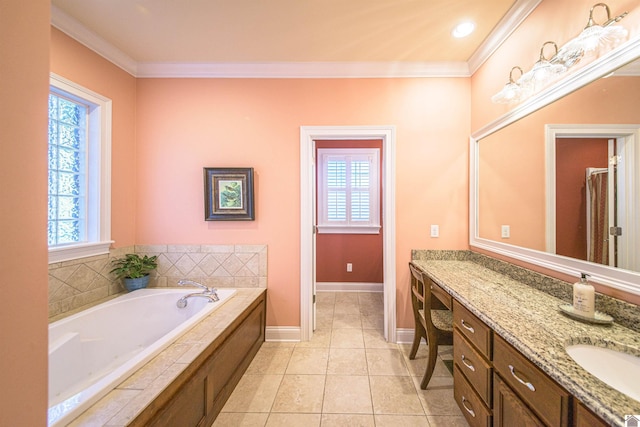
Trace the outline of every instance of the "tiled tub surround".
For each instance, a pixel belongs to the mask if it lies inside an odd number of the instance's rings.
[[[629,346],[640,350],[640,332],[621,325],[616,314],[609,311],[600,303],[607,299],[600,295],[596,302],[596,310],[609,312],[617,321],[612,325],[592,325],[571,319],[559,312],[558,305],[571,302],[571,288],[569,284],[500,261],[468,251],[413,251],[412,258],[432,279],[475,315],[594,412],[610,424],[624,426],[624,415],[640,414],[640,402],[632,399],[608,386],[587,372],[571,359],[564,349],[566,345],[578,342]],[[624,323],[632,322],[638,315],[638,308],[628,304],[628,311],[623,302],[605,301],[621,312]]]
[[[262,297],[265,289],[245,289],[237,289],[237,291],[227,302],[201,321],[148,363],[137,371],[75,420],[68,425],[73,427],[90,426],[106,426],[113,427],[130,425],[146,407],[158,405],[156,400],[163,390],[173,387],[172,383],[192,370],[192,363],[201,363],[205,353],[212,347],[225,340],[228,336],[229,331],[240,314]]]
[[[113,268],[110,261],[127,253],[137,253],[149,255],[158,255],[158,268],[153,273],[149,287],[174,287],[179,279],[186,278],[204,283],[209,286],[224,288],[267,288],[267,245],[138,245],[110,250],[110,254],[71,261],[49,264],[49,317],[53,318],[101,302],[107,298],[124,292],[120,279],[115,281],[109,271]]]

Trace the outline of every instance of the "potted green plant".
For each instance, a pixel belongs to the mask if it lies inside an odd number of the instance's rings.
[[[123,257],[112,260],[114,267],[110,272],[115,275],[117,279],[123,279],[125,288],[130,291],[147,287],[149,280],[149,273],[157,267],[157,256],[141,256],[137,254],[127,254]]]

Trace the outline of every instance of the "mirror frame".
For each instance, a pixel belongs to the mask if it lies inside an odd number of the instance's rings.
[[[515,107],[510,111],[472,134],[470,138],[470,152],[469,219],[470,247],[481,249],[578,278],[582,272],[589,274],[594,282],[635,295],[640,295],[640,273],[592,263],[567,257],[512,245],[479,237],[478,197],[479,141],[522,118],[631,62],[640,58],[640,35],[636,35],[634,38],[562,79]]]

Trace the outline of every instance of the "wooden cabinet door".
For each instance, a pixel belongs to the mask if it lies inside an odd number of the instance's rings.
[[[533,413],[519,397],[511,390],[507,384],[503,382],[497,374],[494,374],[494,409],[493,411],[494,427],[511,427],[515,426],[522,427],[539,427],[544,425]]]

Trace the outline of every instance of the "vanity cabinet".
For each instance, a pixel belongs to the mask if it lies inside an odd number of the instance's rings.
[[[510,427],[514,425],[525,426],[569,426],[570,395],[562,388],[531,362],[457,301],[453,301],[454,335],[454,397],[470,426],[491,426]]]
[[[454,300],[453,305],[454,333],[453,343],[454,365],[454,397],[468,422],[472,426],[491,426],[492,388],[491,341],[492,333],[491,329],[465,308],[461,304]]]
[[[218,338],[214,341],[148,406],[131,422],[128,426],[179,427],[203,427],[212,425],[217,416],[264,341],[266,321],[266,293],[262,293],[241,315],[232,322]]]

